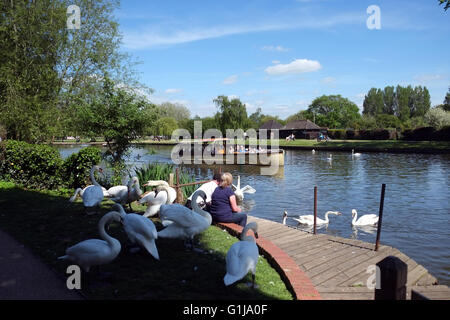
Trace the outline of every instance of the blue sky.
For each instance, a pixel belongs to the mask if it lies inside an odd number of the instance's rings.
[[[220,0],[148,1],[122,0],[121,8],[116,12],[123,38],[123,49],[143,63],[137,66],[141,82],[155,90],[150,99],[158,104],[165,101],[181,103],[191,109],[191,115],[211,116],[217,111],[212,99],[220,95],[237,96],[246,104],[248,114],[254,113],[259,106],[265,114],[277,115],[283,118],[307,108],[314,98],[325,94],[340,94],[362,107],[364,96],[371,87],[383,88],[388,85],[424,85],[429,89],[433,106],[442,103],[450,85],[449,40],[450,10],[446,13],[436,0],[368,1],[328,0]],[[366,23],[370,16],[366,9],[373,4],[380,8],[380,29],[369,29]]]

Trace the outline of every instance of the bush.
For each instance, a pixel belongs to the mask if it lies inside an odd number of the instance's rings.
[[[10,180],[28,187],[35,188],[52,188],[61,185],[62,181],[60,175],[61,171],[62,161],[60,154],[55,148],[45,145],[35,145],[24,142],[11,140],[7,140],[4,144],[3,151],[0,150],[3,154],[0,158],[0,172],[3,179]]]
[[[433,136],[435,133],[435,129],[432,127],[422,127],[413,130],[409,129],[402,132],[403,140],[414,141],[428,141],[433,140]]]
[[[328,132],[328,136],[333,139],[345,139],[346,137],[346,131],[343,129],[329,129]]]
[[[440,141],[450,141],[450,126],[446,126],[441,129],[437,131],[434,132],[432,138],[433,136],[433,140]]]
[[[88,181],[89,177],[89,172],[93,165],[98,164],[101,160],[101,152],[99,148],[93,147],[88,147],[82,149],[78,152],[71,155],[64,161],[62,173],[63,178],[68,187],[74,188],[83,187],[90,183]]]

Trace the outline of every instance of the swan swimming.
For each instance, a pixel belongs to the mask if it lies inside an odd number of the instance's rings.
[[[240,177],[238,174],[238,182],[236,187],[233,183],[232,186],[232,188],[235,194],[236,198],[238,204],[241,204],[243,201],[244,197],[244,193],[247,193],[252,194],[256,192],[256,190],[252,187],[248,185],[247,185],[241,189],[240,186]]]
[[[204,199],[206,199],[206,194],[201,190],[199,190],[194,193],[191,204],[193,210],[179,204],[161,205],[160,212],[160,217],[162,221],[171,221],[172,223],[162,230],[158,232],[158,237],[165,238],[174,238],[183,239],[190,242],[190,243],[193,248],[193,240],[194,236],[204,231],[211,225],[212,219],[210,214],[200,208],[196,200],[200,196]]]
[[[330,162],[332,161],[332,154],[329,154],[329,157],[327,157],[327,161]]]
[[[357,217],[357,213],[356,209],[352,209],[352,223],[351,221],[352,226],[374,225],[376,225],[378,222],[379,218],[376,214],[372,214],[362,215],[358,220]]]
[[[93,184],[93,185],[86,187],[84,190],[78,189],[76,190],[75,195],[71,197],[69,201],[72,202],[74,201],[78,193],[80,193],[80,190],[82,191],[83,204],[88,215],[92,214],[95,212],[90,212],[86,209],[90,209],[94,207],[98,207],[102,201],[104,197],[104,192],[105,188],[101,187],[95,178],[94,173],[96,171],[103,173],[103,169],[97,165],[96,165],[91,168],[90,173],[90,178]]]
[[[81,267],[88,273],[92,266],[107,264],[115,259],[121,250],[121,245],[118,240],[108,235],[105,230],[105,225],[113,221],[121,222],[121,216],[118,212],[112,211],[103,216],[98,223],[99,234],[103,240],[97,239],[89,239],[78,243],[66,249],[66,255],[57,258],[60,259],[73,261]]]
[[[312,226],[314,225],[314,215],[301,215],[303,216],[299,216],[299,218],[291,218],[296,221],[300,224]],[[317,217],[316,221],[316,225],[321,225],[328,224],[329,220],[328,216],[331,214],[336,215],[341,215],[341,212],[335,211],[327,211],[325,214],[325,219],[320,219],[322,218]],[[284,224],[287,217],[287,211],[285,211],[283,218]]]
[[[224,284],[228,286],[245,277],[250,270],[252,273],[252,286],[255,287],[255,274],[259,256],[259,252],[254,237],[246,235],[249,229],[253,230],[256,238],[258,238],[258,232],[257,234],[258,226],[254,221],[245,226],[241,234],[241,240],[233,244],[228,251],[226,257],[226,274],[224,278]]]
[[[356,153],[355,154],[354,149],[352,149],[352,157],[357,157],[361,156],[361,153]]]
[[[145,248],[155,259],[159,260],[159,256],[157,248],[155,243],[155,239],[157,239],[157,231],[155,226],[153,222],[149,219],[145,217],[135,213],[131,213],[127,214],[121,204],[114,204],[112,207],[113,210],[117,210],[120,214],[122,219],[122,223],[125,231],[128,237],[133,244],[137,243],[139,245]]]

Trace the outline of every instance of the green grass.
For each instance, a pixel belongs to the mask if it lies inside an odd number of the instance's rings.
[[[236,299],[279,299],[288,300],[293,298],[286,288],[278,273],[270,266],[265,258],[260,257],[256,273],[256,290],[249,287],[245,284],[251,281],[250,275],[234,285],[225,288],[223,281],[225,273],[225,255],[231,244],[239,240],[213,225],[196,238],[197,247],[203,252],[185,250],[182,240],[157,239],[157,245],[161,261],[156,260],[145,251],[132,254],[126,248],[128,240],[120,224],[115,223],[110,225],[108,233],[119,240],[123,247],[118,257],[111,263],[101,267],[101,273],[111,275],[103,279],[93,268],[88,276],[82,272],[82,292],[88,299],[217,299],[221,300]],[[29,248],[55,271],[63,280],[67,278],[66,269],[70,262],[56,259],[59,256],[64,255],[66,248],[80,241],[91,238],[99,238],[97,224],[101,216],[108,211],[112,204],[109,200],[104,202],[99,215],[86,216],[80,200],[72,204],[67,201],[73,190],[41,191],[27,190],[7,182],[0,182],[0,227]],[[143,212],[145,207],[133,204],[133,211]],[[158,219],[152,219],[159,231],[162,227]]]

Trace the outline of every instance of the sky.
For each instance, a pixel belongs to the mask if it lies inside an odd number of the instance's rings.
[[[246,104],[248,116],[260,107],[263,113],[284,118],[306,108],[317,96],[339,94],[357,104],[362,112],[363,97],[372,87],[379,88],[401,85],[426,86],[430,92],[432,106],[442,103],[450,85],[450,64],[448,56],[450,49],[450,9],[446,12],[437,0],[372,0],[368,1],[330,0],[204,0],[162,1],[122,0],[120,9],[115,12],[123,38],[122,50],[141,62],[136,68],[141,82],[155,90],[149,99],[155,103],[170,102],[183,104],[191,110],[191,116],[212,116],[218,110],[213,101],[220,94],[238,98]]]

